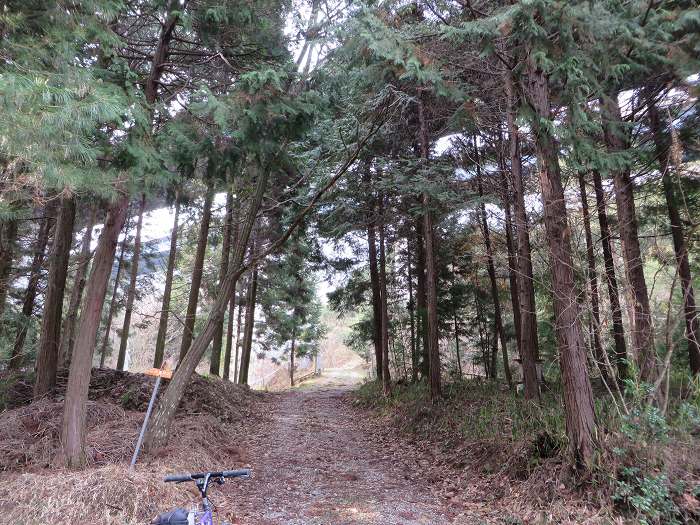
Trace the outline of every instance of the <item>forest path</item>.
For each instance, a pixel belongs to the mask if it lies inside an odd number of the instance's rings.
[[[225,493],[231,499],[224,504],[236,514],[242,524],[257,525],[379,525],[439,525],[453,523],[445,507],[433,498],[427,480],[417,472],[396,461],[374,437],[377,423],[353,405],[350,393],[354,383],[352,374],[323,372],[326,377],[302,388],[270,395],[268,400],[270,412],[258,429],[251,429],[247,442],[241,443],[255,472],[252,480],[228,485]],[[222,503],[223,494],[213,498],[215,503]]]

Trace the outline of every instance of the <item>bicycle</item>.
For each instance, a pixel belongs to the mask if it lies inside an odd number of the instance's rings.
[[[207,492],[211,482],[223,485],[226,478],[234,478],[249,479],[251,476],[251,469],[238,469],[238,470],[179,475],[170,475],[164,478],[164,482],[171,482],[180,483],[190,481],[194,481],[201,495],[201,501],[199,506],[189,510],[181,508],[177,508],[165,513],[159,515],[150,523],[153,525],[214,525],[213,518],[213,508],[207,496]]]

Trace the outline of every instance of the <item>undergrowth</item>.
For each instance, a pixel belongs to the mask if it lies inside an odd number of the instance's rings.
[[[390,398],[383,396],[381,386],[373,382],[366,383],[357,393],[358,403],[375,409],[387,416],[393,417],[403,430],[424,436],[447,433],[465,440],[490,440],[514,443],[546,433],[556,450],[565,447],[567,441],[562,407],[557,393],[549,392],[543,395],[541,404],[535,404],[511,393],[490,382],[472,381],[461,381],[445,385],[444,398],[441,403],[431,403],[427,386],[424,382],[396,385]]]
[[[698,451],[700,428],[700,389],[697,382],[687,387],[684,398],[670,402],[666,413],[648,402],[646,387],[635,383],[628,384],[624,401],[614,402],[611,398],[599,397],[596,402],[599,450],[596,465],[583,479],[579,476],[569,477],[570,486],[581,488],[580,493],[591,501],[606,502],[635,523],[648,525],[695,523],[700,520],[700,455]],[[366,383],[357,393],[356,403],[374,410],[382,417],[389,418],[401,430],[417,437],[452,446],[459,442],[471,444],[473,450],[491,444],[491,467],[480,457],[468,467],[479,468],[487,474],[496,464],[500,472],[514,479],[526,480],[545,464],[568,465],[566,426],[561,394],[555,388],[544,393],[540,404],[529,402],[491,382],[468,380],[446,384],[443,399],[436,403],[430,402],[428,386],[424,382],[396,384],[390,397],[384,397],[380,385],[375,382]]]

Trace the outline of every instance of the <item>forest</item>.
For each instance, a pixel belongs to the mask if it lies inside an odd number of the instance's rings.
[[[73,479],[127,465],[152,383],[135,377],[147,369],[170,369],[145,430],[143,460],[164,469],[188,418],[208,417],[220,451],[232,420],[253,440],[264,419],[312,398],[318,416],[370,422],[381,443],[395,441],[398,456],[424,453],[408,447],[412,439],[441,449],[457,479],[478,471],[483,495],[496,476],[475,451],[489,448],[502,462],[507,495],[477,522],[464,485],[435,492],[434,501],[461,506],[453,518],[306,518],[299,521],[234,517],[235,523],[693,523],[700,519],[700,316],[693,291],[700,274],[700,9],[696,2],[680,0],[2,0],[0,23],[0,478],[16,488],[47,468]],[[338,389],[352,407],[304,387],[305,365],[322,376],[329,336],[339,340],[365,364],[363,384]],[[108,398],[127,386],[117,405],[129,431],[114,458],[94,441]],[[257,392],[263,361],[283,369],[286,398]],[[121,508],[100,523],[144,523],[140,511]],[[49,515],[7,508],[15,523],[46,523]],[[517,485],[528,512],[504,514]],[[278,435],[305,440],[305,431],[281,428]],[[193,472],[188,459],[181,450],[172,464]],[[114,480],[127,471],[104,471]]]

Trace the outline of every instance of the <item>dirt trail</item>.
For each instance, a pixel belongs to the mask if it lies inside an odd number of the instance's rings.
[[[229,485],[221,495],[212,494],[214,502],[233,508],[241,523],[253,525],[332,525],[355,524],[414,525],[421,524],[440,525],[452,522],[443,506],[432,498],[427,482],[416,473],[408,473],[373,441],[366,428],[374,424],[353,407],[349,391],[360,376],[357,371],[328,370],[321,377],[297,390],[269,395],[269,420],[251,433],[251,438],[243,444],[255,473],[253,480]]]

